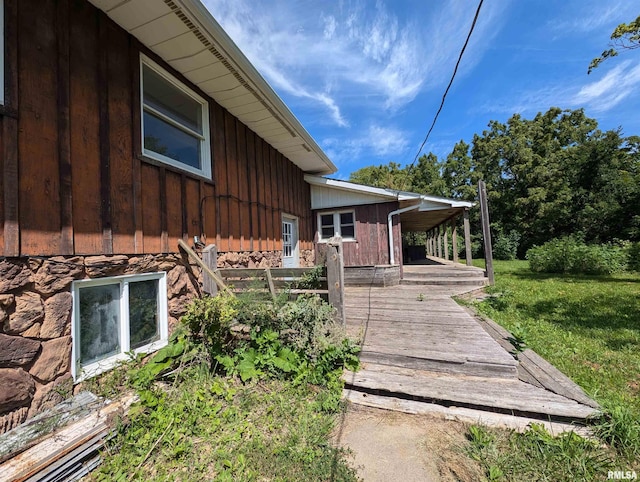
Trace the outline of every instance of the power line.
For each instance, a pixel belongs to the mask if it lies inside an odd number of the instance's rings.
[[[446,97],[451,87],[456,75],[463,56],[475,27],[481,8],[483,4],[483,0],[480,0],[472,23],[464,44],[461,50],[452,75],[448,85],[442,97],[441,103],[435,115],[432,123],[415,157],[408,170],[412,169],[436,124],[438,117],[443,108]]]

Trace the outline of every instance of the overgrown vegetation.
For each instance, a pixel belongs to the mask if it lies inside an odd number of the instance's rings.
[[[612,244],[598,245],[588,245],[573,236],[549,241],[540,246],[529,249],[526,255],[531,270],[535,272],[550,273],[595,274],[609,274],[623,272],[629,267],[631,254],[629,247],[617,246]]]
[[[356,345],[345,338],[343,328],[333,321],[333,308],[314,296],[306,296],[288,302],[288,296],[256,303],[251,296],[240,298],[222,294],[195,300],[190,306],[171,342],[144,364],[133,361],[127,370],[115,370],[91,387],[111,396],[126,387],[136,390],[139,398],[121,424],[117,435],[106,450],[104,462],[92,476],[93,480],[248,480],[356,480],[355,473],[346,462],[346,453],[328,444],[335,413],[340,410],[341,376],[344,367],[357,368]]]
[[[475,305],[478,310],[519,336],[522,342],[545,358],[584,388],[586,392],[602,405],[605,416],[593,421],[591,428],[597,437],[596,443],[581,438],[574,434],[553,438],[538,428],[523,434],[488,431],[469,437],[476,438],[474,456],[482,459],[489,477],[492,472],[497,480],[591,480],[606,478],[607,470],[640,470],[640,323],[640,274],[622,273],[607,275],[548,274],[529,271],[526,261],[495,261],[496,285],[488,289],[492,296]],[[491,439],[482,442],[484,435]]]

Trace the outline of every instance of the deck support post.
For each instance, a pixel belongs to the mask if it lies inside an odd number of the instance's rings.
[[[452,239],[452,255],[453,253],[452,259],[454,263],[458,263],[459,259],[458,258],[458,250],[457,233],[457,229],[456,222],[457,218],[453,218],[451,221]]]
[[[464,228],[465,251],[466,261],[466,266],[472,266],[472,258],[471,239],[470,232],[469,211],[466,207],[463,214]]]
[[[448,229],[447,224],[443,224],[443,257],[446,261],[447,260],[449,259],[448,244]]]
[[[207,266],[207,267],[213,271],[217,271],[217,248],[215,244],[210,244],[203,249],[202,254],[203,261]],[[203,278],[203,291],[211,296],[216,296],[218,291],[217,285],[214,280],[210,277],[205,275]]]
[[[344,288],[344,274],[343,251],[343,244],[341,236],[337,236],[330,239],[327,243],[326,265],[327,271],[328,299],[329,303],[336,309],[338,319],[346,327],[346,317],[344,307],[344,301],[345,297]]]
[[[483,181],[479,181],[478,185],[481,213],[482,230],[483,234],[484,248],[486,271],[486,276],[488,277],[490,285],[494,285],[495,283],[493,264],[492,247],[488,207],[486,185]]]

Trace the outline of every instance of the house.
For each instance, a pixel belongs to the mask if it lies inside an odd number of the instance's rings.
[[[317,257],[322,257],[328,239],[339,234],[342,238],[346,284],[372,284],[392,285],[397,284],[402,276],[403,257],[410,262],[413,246],[403,246],[403,233],[426,233],[428,242],[427,247],[436,250],[428,254],[437,254],[435,244],[443,245],[442,235],[446,236],[444,228],[451,224],[452,234],[456,236],[455,222],[459,216],[463,216],[465,225],[464,239],[467,253],[467,262],[471,263],[468,212],[474,203],[409,192],[378,188],[307,174],[304,179],[311,185],[311,206],[317,224],[316,241]],[[425,246],[413,259],[425,259]],[[453,250],[454,261],[457,261],[457,250]],[[440,252],[440,258],[447,258],[447,254]]]
[[[180,238],[192,245],[217,244],[219,266],[303,266],[313,264],[316,219],[311,210],[311,187],[303,176],[332,174],[336,167],[198,0],[0,0],[2,54],[0,114],[0,256],[0,433],[61,400],[82,378],[108,370],[131,351],[148,352],[165,345],[171,326],[183,312],[186,301],[200,292],[199,273],[177,248]]]

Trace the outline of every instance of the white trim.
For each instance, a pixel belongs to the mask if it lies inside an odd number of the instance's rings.
[[[294,247],[292,247],[292,255],[291,257],[295,259],[296,268],[300,266],[300,251],[299,247],[300,243],[299,237],[299,218],[296,216],[287,213],[283,213],[281,217],[281,222],[288,221],[292,222],[293,226],[295,230],[295,240],[296,242]],[[283,241],[283,268],[284,266],[284,239]]]
[[[5,66],[5,48],[4,41],[5,37],[4,12],[4,0],[0,0],[0,104],[5,105],[5,96],[4,98],[5,90],[4,76]]]
[[[153,280],[158,280],[158,314],[159,336],[158,340],[133,350],[135,354],[155,351],[168,344],[168,318],[166,272],[138,274],[92,279],[73,281],[72,286],[73,309],[71,330],[72,342],[72,358],[71,371],[75,383],[94,376],[113,368],[119,364],[130,359],[129,312],[129,282],[135,282]],[[81,288],[106,285],[118,285],[120,289],[119,312],[120,310],[120,353],[100,360],[81,367],[79,357],[81,340],[79,330],[80,321],[79,304]]]
[[[183,83],[174,77],[158,64],[145,55],[140,53],[140,110],[141,132],[141,146],[143,155],[188,172],[211,179],[212,175],[210,131],[209,122],[209,105],[207,101]],[[161,113],[149,106],[145,106],[144,99],[144,77],[143,68],[144,64],[168,82],[201,105],[202,111],[202,134],[198,133]],[[167,156],[146,149],[144,145],[145,132],[144,125],[144,118],[145,110],[151,112],[165,122],[195,138],[200,140],[200,159],[201,169],[190,166]]]
[[[355,211],[354,209],[343,209],[341,210],[325,210],[317,213],[317,238],[319,243],[324,243],[334,236],[341,236],[344,243],[345,242],[352,242],[357,241],[356,233],[357,231],[357,225]],[[342,235],[341,228],[340,215],[345,213],[351,213],[353,217],[353,225],[354,233],[353,237],[345,237]],[[333,215],[333,220],[334,234],[329,237],[323,237],[322,233],[321,216],[324,215]]]

